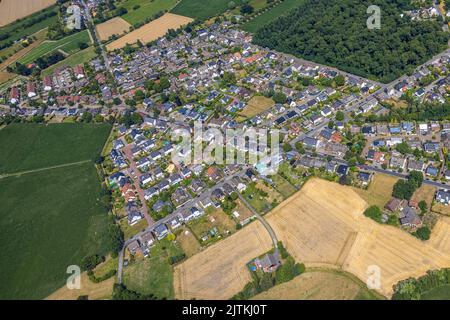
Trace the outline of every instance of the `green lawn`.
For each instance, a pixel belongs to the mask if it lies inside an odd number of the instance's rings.
[[[36,48],[32,50],[18,61],[23,64],[27,64],[33,62],[38,58],[52,53],[58,50],[61,50],[69,54],[73,54],[79,51],[79,44],[82,43],[90,44],[91,43],[89,34],[87,30],[84,30],[65,37],[57,41],[51,41],[45,42],[40,45]]]
[[[76,65],[83,64],[95,58],[97,55],[95,51],[94,47],[90,47],[86,49],[78,52],[59,62],[43,70],[41,74],[43,76],[49,75],[51,74],[58,68],[66,66],[73,67]]]
[[[254,209],[261,214],[262,213],[268,212],[272,207],[271,202],[270,204],[267,200],[267,196],[263,195],[261,190],[256,187],[255,183],[251,182],[247,187],[242,193],[243,196]]]
[[[129,0],[124,2],[122,6],[128,10],[128,13],[121,17],[132,25],[143,22],[148,18],[152,17],[156,14],[161,11],[169,10],[175,6],[178,0],[152,0],[154,1],[146,0]],[[140,8],[134,10],[133,7],[140,4]]]
[[[43,168],[93,159],[100,153],[111,129],[110,124],[97,124],[99,125],[75,123],[73,124],[52,124],[48,125],[30,124],[13,124],[8,126],[0,131],[0,144],[2,148],[0,155],[0,174],[5,173],[12,173]]]
[[[145,294],[152,294],[159,299],[174,299],[173,276],[173,269],[167,260],[172,256],[181,254],[182,252],[178,245],[165,239],[164,240],[157,242],[155,246],[151,249],[149,257],[134,262],[124,269],[123,281],[125,286],[129,289]]]
[[[446,285],[438,287],[426,292],[421,295],[421,300],[450,300],[450,285]]]
[[[277,191],[282,194],[282,195],[285,199],[294,194],[297,190],[293,185],[281,176],[278,174],[274,175],[269,178],[274,182],[274,186]]]
[[[55,5],[32,15],[23,19],[17,21],[4,27],[0,28],[0,35],[9,34],[9,37],[5,39],[0,41],[0,45],[7,43],[10,41],[15,41],[23,37],[31,35],[43,29],[48,27],[53,24],[57,21],[57,15],[51,16],[53,17],[48,17],[37,23],[25,28],[24,24],[36,18],[37,19],[52,11],[57,11]]]
[[[107,211],[97,202],[101,190],[97,173],[92,162],[29,174],[23,176],[0,179],[0,200],[2,207],[0,218],[0,239],[2,246],[0,253],[0,299],[42,299],[64,285],[68,276],[66,272],[68,266],[80,264],[82,258],[88,254],[105,253],[104,241],[107,225]]]
[[[220,14],[224,12],[228,9],[228,0],[208,0],[206,4],[204,0],[183,0],[170,12],[177,14],[201,20],[205,20],[214,16]],[[235,3],[239,3],[236,0]]]
[[[302,4],[304,0],[284,0],[283,2],[277,5],[273,8],[250,21],[242,25],[242,29],[249,32],[253,32],[253,33],[257,31],[265,25],[283,15],[287,14],[295,8]]]

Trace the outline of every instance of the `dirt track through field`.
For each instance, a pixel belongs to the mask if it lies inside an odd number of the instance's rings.
[[[169,29],[176,29],[193,21],[192,18],[182,16],[169,13],[166,13],[161,17],[139,28],[117,40],[111,43],[106,46],[108,51],[110,51],[124,47],[127,44],[133,44],[140,40],[144,44],[148,43],[161,37],[165,35]]]
[[[56,2],[56,0],[1,0],[0,3],[0,27],[4,26],[18,19],[25,17],[48,7]]]

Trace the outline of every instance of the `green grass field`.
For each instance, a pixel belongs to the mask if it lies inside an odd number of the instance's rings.
[[[286,180],[281,176],[277,174],[275,175],[270,177],[273,182],[274,182],[274,186],[277,191],[280,192],[285,199],[294,194],[297,190],[291,183]]]
[[[38,58],[52,53],[58,50],[61,50],[69,54],[73,54],[79,51],[79,43],[85,43],[89,44],[91,43],[88,31],[84,30],[71,35],[70,35],[61,39],[57,41],[45,42],[40,45],[36,48],[31,51],[18,61],[23,64],[27,64],[33,62]]]
[[[152,17],[156,14],[161,11],[169,10],[175,6],[178,0],[155,0],[151,1],[147,0],[129,0],[124,2],[122,6],[128,10],[128,13],[122,16],[122,18],[132,25],[143,22],[148,18]],[[137,5],[141,7],[135,10],[134,11],[133,7]]]
[[[156,243],[156,245],[151,249],[149,257],[137,261],[124,269],[123,282],[127,288],[144,294],[152,294],[159,299],[174,299],[173,276],[173,272],[172,267],[167,260],[172,256],[181,254],[182,252],[178,245],[167,240],[163,240]]]
[[[80,124],[62,125],[50,125],[14,124],[0,130],[0,144],[2,145],[1,162],[2,171],[8,172],[29,169],[42,169],[48,165],[67,164],[82,160],[86,162],[67,166],[0,178],[0,200],[2,207],[0,218],[0,240],[2,244],[0,255],[0,284],[0,299],[42,299],[64,285],[68,276],[66,270],[69,265],[79,265],[83,257],[90,254],[106,254],[106,233],[108,225],[108,213],[99,201],[101,186],[97,172],[91,158],[94,154],[99,153],[108,136],[110,129],[109,125],[91,125]]]
[[[52,74],[56,69],[62,67],[66,66],[73,67],[76,65],[81,64],[85,64],[83,63],[88,62],[96,57],[97,55],[95,51],[94,47],[90,47],[86,49],[78,52],[59,62],[42,71],[41,75],[44,76]]]
[[[28,124],[16,124],[10,125],[0,131],[0,144],[2,148],[0,155],[0,174],[13,173],[44,168],[88,160],[94,159],[96,155],[100,153],[105,142],[109,134],[111,127],[109,124],[101,124],[97,125],[87,124],[76,123],[72,124],[54,124],[50,125]]]
[[[206,4],[204,0],[183,0],[170,12],[172,13],[181,15],[201,20],[205,20],[214,16],[220,14],[224,12],[228,9],[228,5],[229,1],[225,0],[210,0]],[[234,1],[237,3],[239,1]]]
[[[444,285],[446,286],[441,286],[428,291],[421,295],[421,300],[450,300],[450,285]]]
[[[10,41],[15,41],[22,38],[33,34],[43,29],[48,27],[53,24],[57,21],[57,15],[52,16],[45,19],[39,22],[28,27],[24,27],[24,23],[34,18],[37,18],[43,15],[52,11],[57,11],[55,5],[32,15],[16,22],[8,25],[4,27],[0,28],[0,35],[8,33],[9,37],[5,39],[0,41],[0,45],[4,44]]]
[[[277,5],[273,8],[250,21],[242,25],[242,29],[249,32],[253,33],[257,31],[265,25],[283,15],[287,14],[295,8],[302,4],[303,0],[284,0],[283,2]]]
[[[0,239],[2,243],[0,254],[0,283],[0,299],[43,299],[57,289],[63,286],[67,278],[66,270],[69,265],[79,265],[83,256],[105,251],[103,238],[107,227],[107,212],[98,202],[97,198],[100,192],[100,185],[97,173],[92,162],[65,168],[56,169],[15,177],[0,179],[0,200],[2,204],[2,213],[0,217]]]

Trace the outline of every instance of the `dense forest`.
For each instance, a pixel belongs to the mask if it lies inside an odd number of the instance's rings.
[[[423,63],[439,52],[446,48],[449,34],[442,31],[441,24],[436,21],[411,21],[409,17],[402,14],[403,10],[410,10],[410,0],[342,0],[338,1],[328,0],[306,0],[304,4],[289,14],[281,17],[261,28],[254,36],[254,43],[259,45],[295,55],[324,64],[334,66],[346,71],[383,82],[390,82],[401,75],[412,71],[414,67]],[[369,30],[366,23],[370,15],[365,12],[370,5],[378,5],[381,10],[381,28]]]

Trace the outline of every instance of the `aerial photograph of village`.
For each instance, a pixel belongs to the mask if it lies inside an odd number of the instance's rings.
[[[166,304],[190,301],[258,301],[251,312],[259,314],[261,302],[319,300],[450,300],[450,0],[0,0],[0,300],[152,300]],[[207,314],[212,317],[225,310],[188,308],[183,314]]]

